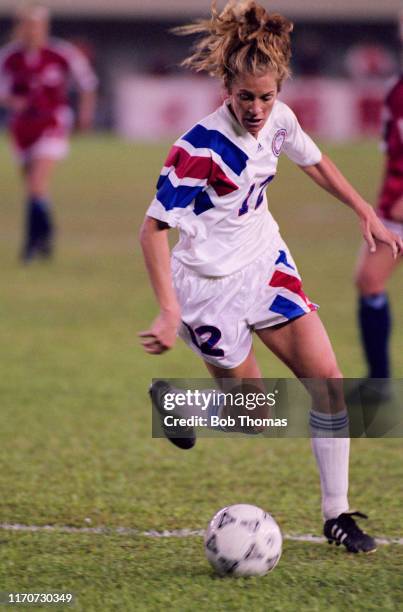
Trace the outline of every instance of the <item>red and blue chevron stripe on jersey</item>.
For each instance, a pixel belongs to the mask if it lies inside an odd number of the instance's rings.
[[[157,184],[157,192],[156,197],[166,210],[170,210],[176,207],[185,208],[194,200],[194,212],[198,215],[215,206],[206,192],[208,186],[212,187],[217,196],[221,197],[229,194],[238,189],[237,185],[228,175],[224,168],[220,165],[219,160],[236,175],[240,175],[246,166],[248,156],[222,133],[216,130],[209,130],[198,124],[180,139],[177,144],[172,147],[166,160]],[[213,159],[212,152],[217,160]]]
[[[287,255],[284,250],[279,250],[279,256],[275,262],[276,268],[268,284],[272,287],[278,288],[278,293],[269,308],[270,311],[278,313],[288,320],[298,317],[308,312],[317,310],[317,306],[311,302],[302,289],[302,282],[294,266],[288,262]]]
[[[190,143],[194,148],[198,149],[202,148],[209,149],[217,154],[232,171],[239,176],[245,168],[248,160],[246,153],[236,145],[220,131],[208,129],[201,125],[197,125],[181,138],[183,140]]]

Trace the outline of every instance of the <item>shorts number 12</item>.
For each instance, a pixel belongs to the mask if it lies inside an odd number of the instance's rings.
[[[193,330],[189,325],[183,322],[189,332],[192,341],[199,349],[203,354],[213,356],[220,357],[224,356],[224,351],[218,348],[214,348],[221,338],[222,334],[218,328],[210,325],[203,325],[198,327]],[[199,342],[197,336],[201,337],[206,335],[210,334],[206,341]]]

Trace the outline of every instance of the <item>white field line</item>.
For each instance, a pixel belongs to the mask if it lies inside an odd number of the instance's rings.
[[[78,527],[68,526],[46,525],[41,526],[31,525],[4,523],[0,523],[0,530],[13,532],[58,533],[108,535],[125,535],[141,537],[160,538],[175,538],[200,537],[204,535],[204,530],[181,529],[175,530],[162,530],[164,531],[151,530],[143,531],[135,528],[119,527],[107,528],[109,527]],[[322,544],[326,542],[326,538],[307,534],[283,534],[285,540]],[[382,545],[388,545],[392,544],[403,545],[403,538],[396,537],[396,538],[381,537],[376,539],[377,544]]]

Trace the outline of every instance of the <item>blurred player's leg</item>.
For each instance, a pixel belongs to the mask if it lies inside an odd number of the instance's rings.
[[[26,167],[24,175],[26,190],[26,232],[23,249],[22,256],[23,261],[28,262],[37,255],[39,255],[47,258],[51,256],[53,248],[53,224],[51,216],[50,203],[48,197],[50,178],[56,162],[55,159],[41,158],[31,160]]]
[[[359,299],[358,316],[362,342],[368,367],[368,378],[386,378],[390,377],[389,339],[391,331],[391,318],[388,297],[385,291],[386,283],[393,271],[398,266],[398,261],[394,260],[387,245],[379,244],[375,253],[369,253],[368,248],[364,244],[361,250],[356,273],[356,283],[359,293]]]

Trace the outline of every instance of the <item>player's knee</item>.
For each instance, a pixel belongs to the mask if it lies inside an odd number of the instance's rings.
[[[37,178],[33,178],[28,181],[27,186],[28,191],[30,196],[33,197],[42,198],[46,196],[47,192],[47,185],[45,185],[42,181],[35,179]]]
[[[361,295],[370,295],[378,293],[384,291],[384,284],[379,277],[379,276],[372,271],[368,270],[358,270],[355,276],[355,284],[357,289]]]
[[[313,402],[314,407],[318,410],[337,412],[343,409],[344,405],[343,379],[343,375],[336,362],[329,362],[328,364],[324,364],[319,377],[310,382],[309,389]]]
[[[334,379],[341,379],[343,378],[343,374],[340,369],[336,362],[335,364],[334,364],[330,367],[331,375],[327,378]]]
[[[329,404],[332,411],[337,411],[344,407],[344,394],[343,381],[342,376],[339,370],[340,376],[334,376],[328,379],[327,384],[329,400]]]
[[[342,379],[343,375],[334,357],[328,360],[324,360],[320,367],[320,371],[317,376],[317,378],[322,379]]]
[[[361,294],[363,290],[366,283],[366,276],[363,272],[362,270],[357,270],[354,275],[354,283],[357,290],[358,290]]]

